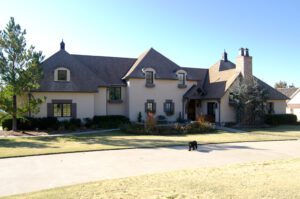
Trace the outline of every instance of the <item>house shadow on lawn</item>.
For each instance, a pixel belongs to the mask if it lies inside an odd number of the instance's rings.
[[[12,139],[0,139],[0,147],[7,148],[56,148],[58,147],[49,146],[48,144],[44,143],[38,143],[34,141],[19,141]]]

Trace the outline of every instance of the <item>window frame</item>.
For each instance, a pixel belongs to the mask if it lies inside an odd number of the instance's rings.
[[[57,69],[57,81],[68,81],[68,70],[64,69]],[[65,72],[65,79],[60,79],[60,72]]]
[[[53,115],[54,117],[58,117],[62,118],[67,117],[67,118],[72,117],[72,103],[52,103],[53,111]],[[67,104],[69,107],[69,114],[65,114],[65,110],[67,107],[66,108]],[[57,114],[56,107],[55,107],[56,105],[60,106],[59,109],[60,114]]]
[[[164,103],[164,111],[166,115],[173,115],[175,110],[173,109],[175,109],[175,105],[173,101],[174,100],[166,100]]]
[[[145,104],[145,112],[147,113],[151,113],[155,114],[156,110],[156,104],[154,100],[147,100]],[[151,110],[148,108],[151,103]]]
[[[153,85],[154,83],[154,72],[152,71],[145,71],[145,73],[146,85]],[[148,74],[150,73],[152,75],[149,76]],[[150,80],[149,78],[150,77]]]
[[[112,102],[117,101],[122,101],[122,88],[120,87],[110,87],[108,90],[108,100]],[[119,97],[116,97],[118,93]]]
[[[186,74],[182,72],[179,72],[178,75],[179,85],[186,85]],[[180,77],[182,76],[182,81]]]

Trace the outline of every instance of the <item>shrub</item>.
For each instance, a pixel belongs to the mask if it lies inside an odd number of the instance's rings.
[[[35,129],[43,130],[47,130],[49,129],[54,130],[58,129],[59,120],[58,122],[57,118],[53,117],[37,118],[26,117],[22,118],[18,118],[17,121],[17,125],[19,130],[37,130]],[[11,118],[7,118],[2,121],[2,125],[4,129],[11,130],[12,128],[12,120]]]
[[[137,121],[141,123],[142,121],[142,115],[140,111],[138,114],[138,116]]]
[[[267,114],[269,115],[265,115],[265,123],[270,125],[274,125],[289,124],[296,124],[297,122],[297,116],[293,114]]]
[[[80,128],[82,123],[81,120],[81,119],[71,118],[69,121],[71,126],[72,125],[76,127],[76,128]]]
[[[130,123],[130,121],[127,117],[120,115],[109,115],[107,116],[94,116],[93,119],[93,125],[94,123],[97,128],[119,128],[122,124],[126,124]]]
[[[90,118],[84,118],[84,126],[87,128],[92,128],[93,126],[93,120]]]
[[[154,117],[153,113],[148,112],[150,113],[147,114],[147,118],[145,124],[145,131],[149,133],[154,130],[154,129],[156,126],[156,121]]]

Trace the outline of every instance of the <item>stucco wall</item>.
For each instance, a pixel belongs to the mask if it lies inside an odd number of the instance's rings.
[[[90,117],[90,118],[94,116],[94,93],[68,93],[48,92],[36,92],[38,93],[33,93],[34,96],[39,98],[46,97],[46,101],[42,104],[40,106],[40,112],[34,115],[34,116],[39,117],[47,117],[47,103],[51,103],[53,99],[54,100],[72,100],[72,103],[76,103],[77,105],[77,118],[83,118]]]
[[[289,104],[299,104],[300,106],[300,92],[299,92],[294,96],[293,97],[288,103]]]
[[[236,112],[234,107],[229,105],[229,89],[221,99],[221,107],[220,105],[221,111],[221,123],[223,122],[227,123],[228,122],[236,122]]]
[[[199,102],[197,103],[200,103],[199,106],[196,107],[196,117],[199,116],[203,115],[207,115],[207,104],[210,102],[217,103],[217,107],[215,109],[215,121],[218,122],[219,122],[219,102],[216,100],[202,100]]]
[[[107,102],[107,114],[110,115],[122,115],[127,116],[126,111],[126,106],[127,102],[126,95],[127,97],[126,89],[125,87],[121,87],[121,96],[122,102],[120,103],[113,103]],[[108,99],[108,94],[107,96],[107,101]]]
[[[269,100],[266,102],[273,102],[274,104],[274,114],[285,114],[286,112],[286,110],[287,104],[285,100]]]
[[[129,101],[128,106],[129,104],[129,116],[130,120],[135,121],[137,120],[138,113],[140,112],[142,113],[142,117],[144,120],[146,115],[144,106],[145,102],[149,99],[153,99],[156,103],[156,112],[155,116],[160,115],[165,115],[169,121],[175,121],[178,117],[179,113],[182,112],[182,99],[184,94],[192,85],[197,83],[194,81],[186,81],[187,87],[185,88],[177,88],[178,80],[160,80],[154,79],[155,88],[145,88],[145,79],[130,79],[128,82],[128,88],[127,86],[128,91]],[[174,114],[171,116],[166,116],[164,112],[163,105],[166,99],[173,100],[175,107]]]
[[[94,97],[95,99],[94,98],[95,115],[106,115],[107,113],[106,101],[107,95],[106,88],[102,87],[98,88],[98,93],[95,93]]]
[[[289,101],[288,102],[287,113],[291,113],[296,115],[299,122],[300,120],[300,92],[298,92],[298,94],[297,92],[295,96],[293,96],[293,98]]]

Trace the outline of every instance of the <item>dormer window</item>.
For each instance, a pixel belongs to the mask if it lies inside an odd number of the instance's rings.
[[[178,76],[180,86],[181,85],[185,85],[185,74],[183,73],[179,73]]]
[[[57,73],[57,77],[58,81],[67,81],[67,70],[58,70]]]
[[[70,81],[70,70],[66,68],[62,67],[58,67],[60,68],[56,68],[56,70],[54,72],[54,81],[60,81],[65,82],[63,81],[67,82]]]
[[[177,73],[178,81],[179,81],[178,84],[178,88],[186,88],[187,87],[186,84],[186,73],[184,72],[179,72]]]
[[[155,87],[154,80],[155,74],[155,70],[152,68],[147,68],[143,69],[143,71],[145,75],[145,85],[147,88],[151,88]]]
[[[148,85],[153,84],[153,78],[154,80],[153,75],[154,75],[153,71],[146,71],[146,84],[150,84]]]

